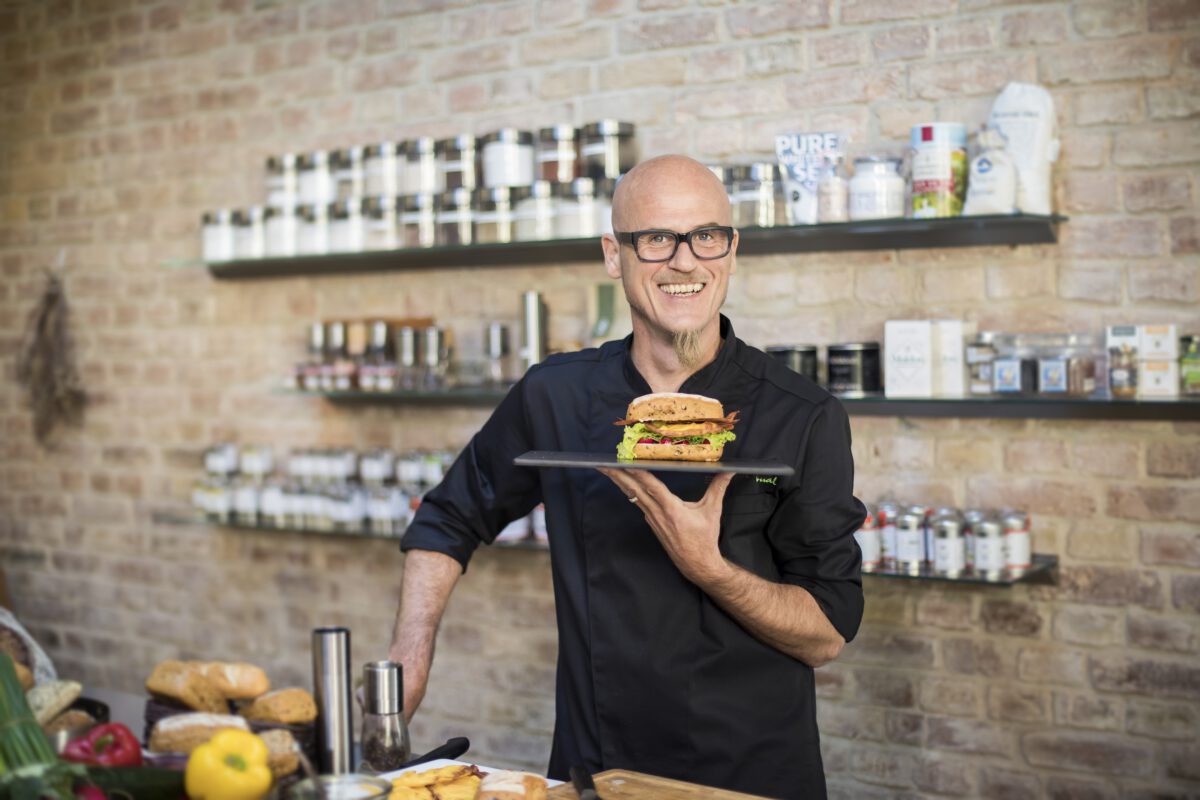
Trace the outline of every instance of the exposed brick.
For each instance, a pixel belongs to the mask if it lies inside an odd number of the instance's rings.
[[[1194,699],[1200,696],[1200,666],[1196,666],[1194,662],[1185,664],[1132,657],[1126,658],[1113,657],[1105,658],[1093,657],[1088,660],[1088,673],[1093,687],[1098,690],[1128,693],[1157,695],[1167,697],[1188,697]]]
[[[1125,207],[1129,212],[1164,211],[1191,207],[1191,183],[1188,176],[1180,174],[1161,174],[1157,175],[1139,175],[1124,179],[1121,184]]]
[[[1190,781],[1194,786],[1196,782],[1200,782],[1200,746],[1193,744],[1183,744],[1169,743],[1164,746],[1165,754],[1166,772],[1169,777]]]
[[[908,764],[906,758],[900,754],[879,749],[860,746],[852,751],[850,757],[851,768],[857,779],[868,783],[892,786],[908,786]]]
[[[1047,263],[1039,263],[1035,265],[1025,264],[1005,264],[1001,266],[988,266],[986,272],[987,297],[999,300],[1054,296],[1054,271],[1047,268]]]
[[[918,625],[951,630],[969,629],[973,624],[972,598],[953,595],[944,595],[931,593],[917,601],[916,620]]]
[[[1200,448],[1196,447],[1194,442],[1176,440],[1151,442],[1147,446],[1147,473],[1152,476],[1190,479],[1200,477]]]
[[[1193,305],[1200,301],[1200,265],[1182,262],[1168,262],[1154,265],[1130,265],[1128,270],[1129,294],[1131,300]]]
[[[1117,131],[1114,138],[1113,159],[1116,164],[1136,167],[1180,164],[1200,160],[1200,124],[1192,122],[1141,127]]]
[[[1127,635],[1129,643],[1142,648],[1167,652],[1188,653],[1200,651],[1200,623],[1194,618],[1171,617],[1131,611],[1127,623]]]
[[[853,673],[855,682],[855,696],[860,702],[897,708],[911,708],[914,704],[915,694],[911,679],[906,675],[885,670],[854,669]]]
[[[585,20],[586,14],[583,4],[580,0],[552,0],[548,2],[541,3],[537,9],[537,20],[540,25],[551,26],[565,26],[577,24]]]
[[[1159,255],[1165,250],[1163,233],[1157,220],[1141,219],[1108,219],[1104,220],[1079,220],[1068,232],[1064,232],[1062,246],[1065,252],[1080,258],[1145,257]]]
[[[1170,220],[1169,230],[1170,236],[1170,251],[1172,255],[1182,255],[1200,253],[1200,218],[1194,217],[1178,217]]]
[[[914,764],[912,774],[913,783],[920,790],[937,794],[947,794],[961,797],[971,794],[973,769],[966,762],[949,760],[934,756],[922,756]]]
[[[980,705],[979,687],[975,681],[958,678],[928,677],[919,685],[919,707],[926,711],[955,716],[975,717],[978,713]]]
[[[860,632],[857,638],[849,645],[843,653],[842,659],[856,664],[863,663],[878,663],[887,664],[893,667],[932,667],[934,658],[932,643],[924,637],[912,635],[891,633],[881,633],[871,630]]]
[[[1114,485],[1109,487],[1105,513],[1115,516],[1130,519],[1200,521],[1200,489],[1188,489],[1171,486]]]
[[[1153,749],[1146,744],[1122,736],[1107,734],[1060,732],[1035,732],[1021,736],[1021,750],[1030,763],[1039,766],[1064,767],[1104,774],[1128,776],[1149,775],[1153,762]]]
[[[815,0],[809,3],[792,3],[788,2],[758,3],[750,6],[731,9],[725,13],[726,25],[732,36],[739,38],[778,34],[782,32],[826,28],[830,25],[830,0]]]
[[[1200,614],[1200,576],[1194,575],[1178,575],[1171,576],[1171,595],[1173,608]]]
[[[976,56],[960,59],[930,63],[917,63],[910,66],[909,84],[911,97],[936,100],[945,98],[997,93],[1010,81],[1036,82],[1036,67],[1032,56],[1027,54],[1011,54],[1007,55]]]
[[[466,76],[477,77],[482,74],[499,71],[512,65],[513,51],[511,44],[503,42],[477,45],[466,48],[439,58],[430,65],[430,72],[432,77],[439,80]],[[556,55],[549,55],[545,60],[552,60]],[[527,61],[529,49],[524,50]]]
[[[979,796],[996,800],[1022,800],[1040,795],[1040,783],[1036,776],[1023,771],[1019,772],[995,767],[984,767],[979,774]]]
[[[1017,12],[1005,15],[1001,21],[1001,41],[1006,45],[1015,47],[1031,45],[1043,45],[1061,42],[1066,38],[1067,22],[1062,10],[1048,9]]]
[[[1096,646],[1123,642],[1124,635],[1124,614],[1117,610],[1078,605],[1069,605],[1059,608],[1054,616],[1053,629],[1056,640],[1072,643]]]
[[[688,83],[709,84],[740,79],[745,73],[745,49],[736,47],[723,47],[694,51],[686,59],[686,79]]]
[[[884,741],[884,711],[880,709],[846,705],[818,704],[817,710],[818,724],[821,734],[851,740]]]
[[[1051,776],[1046,781],[1046,796],[1051,800],[1116,800],[1117,796],[1116,790],[1112,785],[1098,781],[1084,778],[1060,776]]]
[[[1193,737],[1200,721],[1197,710],[1194,706],[1183,704],[1175,704],[1165,705],[1132,700],[1127,703],[1126,716],[1126,728],[1130,734],[1155,738],[1178,739],[1189,739]]]
[[[947,54],[985,50],[993,45],[992,23],[989,19],[966,19],[936,24],[934,28],[937,53]]]
[[[1143,18],[1139,9],[1126,3],[1111,2],[1094,2],[1074,5],[1071,10],[1073,26],[1078,33],[1089,38],[1109,38],[1139,32],[1143,29]]]
[[[1061,141],[1060,168],[1075,169],[1090,169],[1100,167],[1106,163],[1111,147],[1111,135],[1107,132],[1069,129],[1063,131],[1060,136]]]
[[[1169,76],[1171,69],[1169,52],[1154,42],[1137,40],[1130,42],[1100,42],[1066,46],[1055,49],[1039,56],[1039,75],[1043,82],[1050,85],[1159,78]]]
[[[851,24],[866,23],[926,16],[939,16],[956,11],[954,0],[846,0],[841,7],[841,22]]]
[[[987,697],[988,718],[999,721],[1023,723],[1046,723],[1050,717],[1050,704],[1045,690],[1000,685],[989,687]]]
[[[1154,31],[1163,31],[1176,32],[1190,26],[1197,26],[1197,10],[1195,0],[1149,0],[1147,11],[1149,30]]]
[[[1090,566],[1062,567],[1059,577],[1059,586],[1064,597],[1101,605],[1117,605],[1134,604],[1147,608],[1161,608],[1163,601],[1163,588],[1157,572],[1131,570],[1114,567]]]
[[[1089,515],[1097,511],[1097,504],[1087,487],[1047,480],[996,478],[988,476],[967,478],[967,500],[969,504],[983,507],[1004,508],[1021,508],[1031,512],[1062,516]]]
[[[1022,648],[1018,657],[1017,675],[1024,681],[1074,686],[1080,685],[1086,679],[1088,666],[1085,656],[1080,651],[1058,645],[1029,645]]]
[[[893,27],[885,29],[872,36],[871,44],[875,60],[881,62],[922,58],[929,52],[932,36],[928,26],[919,25],[917,26]]]
[[[1118,184],[1115,176],[1109,173],[1076,171],[1064,176],[1062,185],[1065,197],[1065,209],[1072,212],[1095,213],[1109,212],[1118,210],[1119,204]]]
[[[946,750],[963,753],[986,755],[1007,756],[1013,748],[1011,733],[1005,729],[979,720],[955,719],[930,716],[927,720],[926,748],[936,750]]]
[[[1074,120],[1076,124],[1084,126],[1093,125],[1128,124],[1142,121],[1145,115],[1142,89],[1135,87],[1124,86],[1112,87],[1102,85],[1085,87],[1072,95]]]
[[[623,22],[617,32],[618,51],[624,53],[629,53],[675,47],[689,47],[699,44],[718,42],[718,17],[712,12],[696,12],[687,14],[664,17],[655,17]]]
[[[897,710],[886,710],[885,715],[885,733],[887,741],[897,744],[910,745],[920,745],[923,739],[926,718],[924,714],[920,714]]]
[[[841,33],[817,37],[810,37],[810,65],[816,70],[830,67],[855,65],[863,63],[866,48],[864,35],[856,33]]]
[[[1200,533],[1190,530],[1176,530],[1165,528],[1143,527],[1141,531],[1141,559],[1145,565],[1160,565],[1176,567],[1200,567]]]
[[[1057,726],[1083,728],[1098,730],[1119,730],[1122,724],[1121,707],[1108,699],[1083,695],[1054,692],[1054,719]]]
[[[1000,462],[999,446],[994,442],[980,439],[950,440],[939,439],[936,446],[935,462],[940,468],[965,473],[987,469]]]
[[[786,41],[784,42],[769,42],[759,43],[746,48],[745,53],[745,71],[748,76],[757,77],[793,73],[799,64],[804,64],[804,44],[799,41]]]
[[[1149,86],[1146,91],[1148,112],[1151,119],[1181,119],[1200,116],[1200,95],[1190,86],[1172,86]]]
[[[299,10],[294,7],[281,7],[257,12],[252,15],[240,17],[235,25],[234,34],[236,41],[248,42],[294,34],[299,30]]]

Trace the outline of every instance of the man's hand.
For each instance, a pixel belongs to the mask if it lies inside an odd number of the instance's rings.
[[[720,473],[714,477],[705,494],[698,502],[685,502],[675,495],[659,480],[646,470],[622,470],[600,469],[627,497],[635,501],[670,558],[685,577],[702,587],[728,570],[730,565],[721,556],[718,545],[724,494],[733,477],[733,473]]]

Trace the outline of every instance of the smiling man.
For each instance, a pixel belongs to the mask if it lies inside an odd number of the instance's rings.
[[[553,356],[527,373],[459,457],[441,485],[429,493],[401,543],[407,557],[390,657],[405,664],[405,708],[411,716],[424,694],[437,628],[451,591],[479,543],[490,543],[506,523],[545,501],[559,632],[555,733],[548,774],[563,779],[573,764],[595,771],[624,768],[773,797],[825,797],[816,715],[813,668],[832,660],[856,631],[862,614],[861,557],[853,538],[865,512],[854,496],[849,424],[840,404],[820,388],[739,340],[720,310],[736,267],[737,237],[724,187],[703,164],[681,156],[665,156],[641,163],[619,182],[613,206],[614,233],[602,239],[607,273],[622,282],[634,324],[631,336],[595,349]],[[793,465],[795,476],[773,482],[749,476],[666,473],[662,479],[643,471],[532,470],[512,467],[513,458],[531,449],[612,453],[623,432],[613,424],[637,395],[664,391],[708,395],[741,414],[736,438],[725,450],[726,458],[774,458]]]

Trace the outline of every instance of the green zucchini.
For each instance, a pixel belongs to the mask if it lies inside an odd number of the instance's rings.
[[[179,800],[185,796],[184,771],[158,767],[147,766],[135,767],[114,767],[88,766],[87,771],[88,779],[113,800]]]

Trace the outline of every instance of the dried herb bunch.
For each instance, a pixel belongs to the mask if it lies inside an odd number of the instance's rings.
[[[17,365],[17,379],[29,389],[36,439],[44,444],[59,422],[80,424],[87,399],[75,363],[68,322],[68,308],[62,282],[57,275],[47,272],[47,284],[40,300],[30,316]]]

